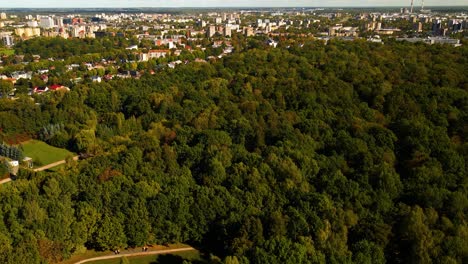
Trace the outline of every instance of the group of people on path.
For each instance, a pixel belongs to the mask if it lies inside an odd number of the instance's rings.
[[[147,246],[143,246],[142,248],[142,252],[147,252],[148,251],[148,247]],[[120,254],[120,249],[115,249],[114,252],[115,255]]]

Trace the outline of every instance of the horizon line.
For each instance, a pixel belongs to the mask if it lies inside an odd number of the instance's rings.
[[[102,9],[125,8],[192,8],[196,9],[211,8],[371,8],[394,7],[405,7],[408,5],[373,5],[371,6],[202,6],[204,7],[196,6],[137,6],[117,7],[119,6],[111,7],[77,7],[79,6],[73,7],[74,6],[66,7],[34,7],[36,6],[28,7],[4,7],[0,6],[0,9],[54,9],[58,8],[65,9],[69,8],[80,9]],[[468,7],[468,5],[428,5],[427,7]]]

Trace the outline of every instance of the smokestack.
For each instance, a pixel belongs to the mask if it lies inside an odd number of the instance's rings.
[[[411,6],[410,13],[413,13],[413,1],[415,0],[411,0]]]
[[[423,0],[422,1],[421,11],[422,10],[424,10],[424,5],[425,1]]]

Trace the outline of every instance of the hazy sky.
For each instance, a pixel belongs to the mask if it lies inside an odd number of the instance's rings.
[[[132,0],[42,0],[0,0],[0,8],[22,7],[33,8],[42,7],[46,8],[63,7],[240,7],[264,7],[309,6],[313,7],[328,6],[408,6],[411,0],[328,0],[297,0],[293,1],[277,0]],[[468,0],[462,0],[442,1],[438,0],[425,0],[425,6],[446,5],[468,5]],[[415,6],[420,6],[421,0],[415,0]]]

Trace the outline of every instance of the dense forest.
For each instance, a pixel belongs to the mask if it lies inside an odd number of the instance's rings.
[[[327,44],[311,41],[305,44],[273,49],[268,47],[252,48],[210,63],[191,63],[137,79],[114,80],[99,84],[77,84],[70,92],[60,91],[30,99],[26,95],[15,101],[0,98],[0,140],[18,134],[39,138],[54,146],[66,148],[89,158],[69,162],[57,172],[31,172],[23,169],[15,182],[0,186],[0,263],[55,263],[85,249],[109,250],[155,243],[186,242],[231,263],[368,263],[468,263],[468,163],[468,47],[416,44],[390,41],[384,45],[358,41],[351,42],[331,41]]]
[[[136,39],[126,39],[122,37],[108,38],[90,39],[92,38],[82,39],[44,38],[36,38],[25,41],[22,41],[15,45],[15,52],[19,54],[31,55],[32,54],[41,56],[43,58],[54,58],[65,59],[71,56],[76,56],[90,54],[104,54],[121,51],[117,48],[125,48],[130,45],[139,43]]]

